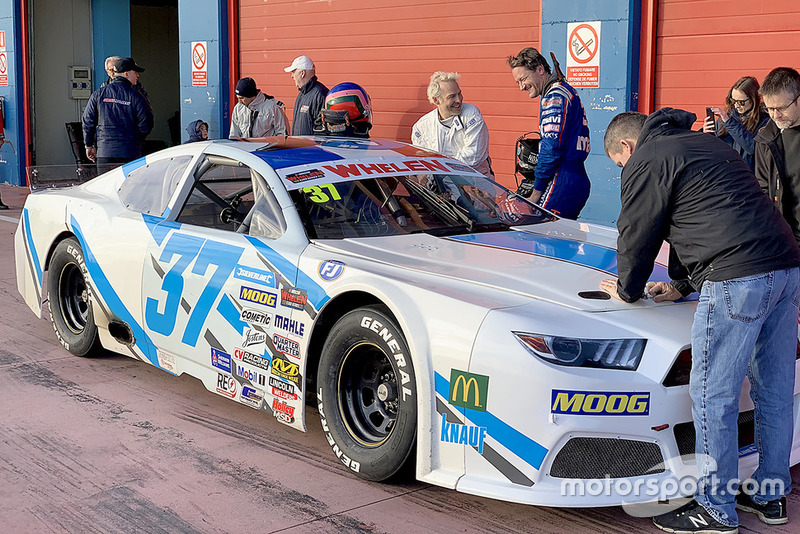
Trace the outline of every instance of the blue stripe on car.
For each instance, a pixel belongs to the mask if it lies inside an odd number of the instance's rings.
[[[295,287],[305,289],[307,293],[309,301],[317,311],[331,298],[326,293],[323,288],[312,279],[305,273],[299,270],[295,264],[287,260],[277,252],[257,238],[250,236],[246,236],[246,239],[289,280],[295,280]]]
[[[173,221],[167,221],[162,217],[155,216],[143,213],[142,216],[144,222],[154,239],[156,243],[160,246],[163,240],[167,235],[171,229],[180,229],[181,223]]]
[[[476,425],[487,428],[487,434],[533,467],[539,469],[542,464],[548,449],[531,439],[501,420],[490,412],[482,412],[465,408],[453,407],[454,410],[462,414],[467,419]],[[437,372],[435,372],[435,392],[447,401],[449,397],[450,385],[448,380]]]
[[[123,173],[126,179],[129,173],[145,165],[146,163],[146,157],[142,157],[138,159],[122,165],[122,169]]]
[[[510,231],[508,232],[473,234],[449,237],[453,240],[521,252],[568,262],[598,270],[614,276],[618,276],[617,255],[616,250],[591,243],[521,231]],[[650,281],[670,281],[666,266],[656,263]]]
[[[155,346],[152,341],[127,308],[119,297],[97,261],[90,248],[76,219],[71,214],[70,224],[74,233],[78,239],[82,248],[85,262],[95,289],[102,297],[112,314],[129,325],[135,338],[135,344],[154,366],[161,368],[154,352],[150,349]]]
[[[33,240],[30,227],[29,212],[26,207],[23,211],[23,229],[25,238],[29,248],[38,281],[39,288],[42,286],[43,276],[42,268],[39,259]]]
[[[252,153],[268,163],[274,169],[279,169],[297,166],[345,159],[345,158],[318,146],[310,146],[283,150],[267,151],[255,151]]]
[[[222,316],[234,329],[237,333],[242,334],[247,326],[247,324],[240,320],[241,315],[234,304],[226,294],[223,294],[217,306],[217,310]]]

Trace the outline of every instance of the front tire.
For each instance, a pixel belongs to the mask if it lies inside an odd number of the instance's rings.
[[[71,353],[78,356],[91,356],[99,350],[98,334],[93,315],[89,286],[86,280],[87,274],[83,252],[76,238],[67,238],[59,243],[53,253],[48,268],[48,290],[51,321],[59,341]]]
[[[318,370],[318,405],[323,431],[336,456],[359,477],[374,481],[384,481],[399,473],[411,459],[416,439],[416,387],[415,376],[407,344],[399,328],[391,318],[379,307],[365,307],[347,313],[334,325],[323,347]]]

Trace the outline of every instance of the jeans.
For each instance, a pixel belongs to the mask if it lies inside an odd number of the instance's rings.
[[[690,382],[699,481],[696,499],[717,521],[730,526],[738,525],[734,496],[738,487],[738,431],[739,397],[745,374],[749,378],[755,410],[755,442],[759,455],[759,465],[753,476],[760,490],[752,499],[761,504],[790,492],[789,459],[793,434],[793,400],[796,350],[798,339],[798,289],[800,285],[800,269],[794,268],[718,282],[706,281],[703,285],[692,328],[692,366]],[[777,487],[769,486],[770,481],[779,481]]]

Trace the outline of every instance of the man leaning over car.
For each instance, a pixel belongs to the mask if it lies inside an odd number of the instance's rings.
[[[618,280],[604,280],[600,287],[622,301],[631,303],[651,295],[656,302],[677,300],[695,290],[701,291],[691,332],[692,364],[689,386],[696,437],[698,489],[693,501],[676,510],[653,518],[655,525],[669,532],[737,533],[737,508],[758,514],[762,521],[774,524],[787,522],[785,494],[790,490],[789,456],[792,444],[793,408],[800,255],[791,229],[761,190],[745,162],[728,145],[714,137],[690,130],[697,116],[684,110],[664,108],[648,116],[630,111],[614,117],[605,134],[605,153],[621,168],[621,210],[618,221]],[[756,491],[738,493],[738,464],[737,425],[740,392],[745,375],[749,377],[755,408],[755,441],[759,447],[759,466],[753,475]],[[672,282],[647,282],[663,240],[671,244],[669,270]]]

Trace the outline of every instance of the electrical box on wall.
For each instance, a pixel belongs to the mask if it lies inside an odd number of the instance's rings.
[[[92,93],[92,72],[90,67],[84,66],[68,66],[69,73],[68,77],[69,81],[69,98],[78,100],[81,99],[89,99]]]

